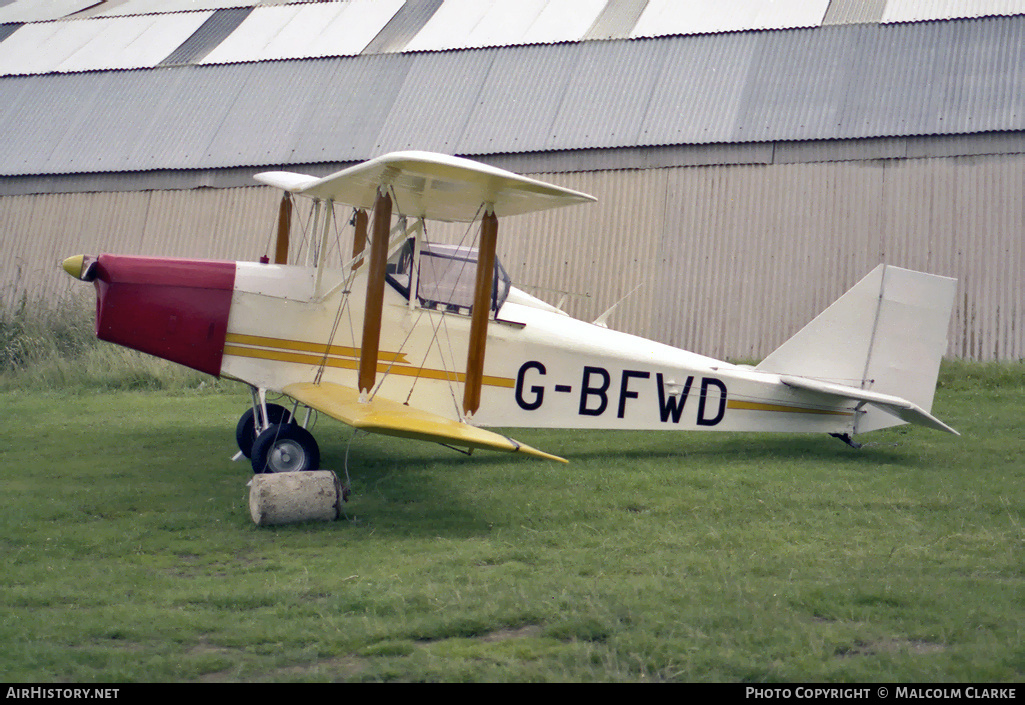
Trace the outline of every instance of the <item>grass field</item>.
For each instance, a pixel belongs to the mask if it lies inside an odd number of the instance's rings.
[[[933,412],[964,433],[959,438],[916,427],[870,434],[859,452],[826,437],[648,433],[517,432],[522,441],[569,458],[569,465],[483,453],[467,457],[428,444],[359,436],[348,452],[353,494],[343,521],[272,528],[254,527],[247,506],[248,464],[231,462],[234,424],[248,402],[240,389],[100,392],[88,387],[28,392],[9,380],[2,388],[0,539],[5,564],[0,579],[0,677],[7,682],[400,680],[405,681],[1021,681],[1025,676],[1025,465],[1021,453],[1025,413],[1025,373],[1020,365],[947,365]],[[342,472],[351,432],[323,417],[315,428],[327,467]]]

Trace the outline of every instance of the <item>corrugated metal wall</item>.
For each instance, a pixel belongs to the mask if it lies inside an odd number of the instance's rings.
[[[609,318],[610,326],[717,357],[760,359],[807,322],[880,261],[959,278],[949,355],[978,360],[1025,358],[1025,155],[997,155],[947,158],[665,168],[535,175],[597,196],[598,204],[507,219],[500,225],[500,257],[516,283],[554,303],[567,291],[566,310],[589,321],[641,284]],[[118,193],[88,193],[0,198],[0,272],[8,302],[20,289],[54,298],[74,283],[58,269],[66,255],[112,251],[170,256],[254,259],[271,249],[278,194],[267,188],[236,188]],[[428,235],[439,241],[457,241],[467,233],[465,226],[432,226]],[[294,250],[298,249],[306,211],[298,207]],[[336,217],[343,223],[349,214],[340,207]],[[342,233],[340,248],[348,250],[347,233]]]

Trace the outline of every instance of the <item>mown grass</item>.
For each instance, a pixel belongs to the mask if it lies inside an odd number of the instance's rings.
[[[0,545],[6,566],[0,578],[0,678],[5,681],[645,681],[1021,681],[1025,674],[1025,529],[1025,465],[1019,456],[1025,413],[1025,373],[1021,364],[945,364],[934,412],[962,432],[961,438],[906,426],[865,436],[860,452],[829,438],[771,435],[517,431],[521,441],[568,457],[568,465],[482,453],[467,457],[427,444],[360,436],[325,418],[315,428],[326,466],[344,473],[346,454],[354,493],[341,522],[255,528],[248,513],[248,465],[232,463],[234,423],[249,401],[241,388],[160,381],[158,391],[73,377],[70,386],[19,383],[13,371],[0,402],[9,413],[0,433]]]
[[[348,450],[354,494],[343,522],[259,529],[248,518],[245,464],[232,464],[234,422],[247,403],[244,394],[205,391],[97,393],[41,391],[0,393],[9,420],[0,433],[0,459],[5,467],[0,523],[5,568],[0,583],[0,661],[5,681],[359,680],[1017,681],[1025,675],[1023,621],[1025,469],[1019,455],[1025,382],[1013,366],[995,381],[951,379],[939,394],[935,412],[963,432],[962,438],[907,427],[864,437],[871,444],[856,452],[829,438],[692,434],[522,432],[523,441],[568,456],[569,466],[481,453],[468,458],[425,444],[358,436]],[[316,426],[327,466],[343,472],[350,432],[324,419]]]

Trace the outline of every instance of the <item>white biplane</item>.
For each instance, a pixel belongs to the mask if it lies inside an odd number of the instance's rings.
[[[854,435],[906,422],[957,433],[930,413],[957,280],[881,265],[754,368],[720,361],[577,319],[513,286],[496,257],[498,222],[501,217],[594,201],[588,195],[464,159],[424,152],[391,153],[323,178],[284,172],[257,173],[257,181],[283,189],[275,263],[204,261],[112,255],[70,257],[63,264],[69,275],[94,283],[97,294],[97,337],[251,386],[253,403],[236,428],[239,445],[257,473],[318,469],[319,447],[306,428],[312,409],[365,431],[436,442],[464,450],[491,449],[563,460],[486,428],[643,429],[829,433],[855,446]],[[287,264],[292,202],[297,197],[310,197],[315,246],[306,265]],[[353,257],[332,267],[327,263],[334,203],[355,208]],[[480,233],[475,247],[436,244],[426,237],[425,220],[471,223]],[[294,399],[291,410],[266,402],[268,391]]]

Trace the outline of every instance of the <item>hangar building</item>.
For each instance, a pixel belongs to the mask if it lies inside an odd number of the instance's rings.
[[[68,254],[109,252],[256,260],[272,246],[279,194],[251,180],[255,172],[281,168],[320,176],[393,150],[423,149],[468,157],[593,194],[599,204],[510,219],[503,224],[498,253],[515,283],[589,321],[624,297],[609,326],[717,357],[757,359],[771,351],[881,261],[959,278],[948,355],[971,359],[1022,359],[1025,350],[1025,0],[690,0],[359,0],[285,3],[224,0],[0,0],[0,268],[5,302],[22,294],[58,298],[73,284],[57,265]],[[460,238],[442,226],[435,238]]]

